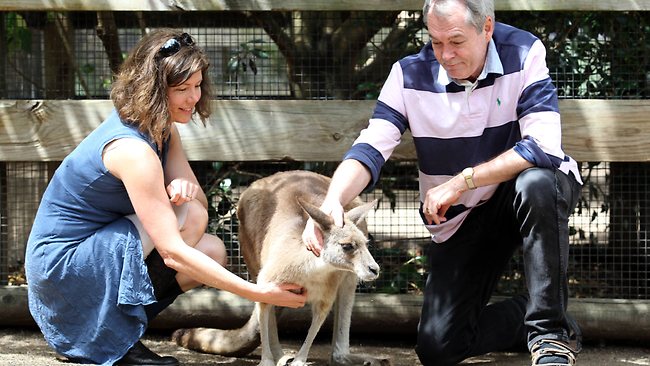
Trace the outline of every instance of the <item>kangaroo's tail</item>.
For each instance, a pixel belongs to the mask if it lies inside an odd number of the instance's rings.
[[[246,324],[240,328],[227,330],[210,328],[198,328],[178,329],[172,335],[172,341],[179,345],[188,349],[200,352],[235,357],[245,356],[255,350],[261,343],[260,338],[258,317],[256,311],[254,311]]]

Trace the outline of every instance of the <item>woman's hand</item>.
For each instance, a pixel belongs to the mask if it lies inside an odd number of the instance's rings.
[[[300,286],[296,284],[287,283],[283,284],[266,283],[264,284],[256,284],[259,288],[261,295],[259,302],[261,302],[273,305],[292,308],[297,308],[302,307],[305,305],[307,298],[306,290]]]
[[[198,193],[201,189],[196,183],[182,178],[178,178],[173,180],[167,185],[166,189],[172,203],[178,206],[190,201],[196,198]]]

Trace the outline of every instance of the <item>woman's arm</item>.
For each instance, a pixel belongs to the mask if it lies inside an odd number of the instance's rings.
[[[171,129],[171,133],[166,164],[164,168],[164,175],[165,183],[171,202],[177,204],[183,204],[186,200],[197,199],[207,210],[208,206],[207,198],[190,166],[182,146],[182,142],[176,125],[172,124]]]
[[[186,244],[181,237],[176,217],[174,213],[166,190],[163,170],[155,153],[146,143],[133,139],[128,139],[117,147],[104,155],[104,161],[109,171],[124,183],[137,215],[146,231],[150,236],[157,250],[164,259],[167,266],[203,284],[231,292],[254,301],[264,302],[286,307],[299,307],[304,305],[307,296],[293,293],[287,290],[300,288],[294,285],[268,285],[262,286],[246,281],[223,267],[203,253]],[[186,180],[196,182],[194,175],[186,172],[183,164],[175,165],[176,172],[184,173]]]

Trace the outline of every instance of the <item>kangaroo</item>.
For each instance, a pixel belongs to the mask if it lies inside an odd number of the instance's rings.
[[[207,328],[178,329],[171,338],[180,346],[202,352],[231,356],[243,356],[253,351],[261,342],[262,352],[260,366],[305,366],[314,339],[334,304],[334,325],[330,365],[337,366],[350,365],[391,366],[390,360],[366,355],[354,355],[349,353],[349,330],[357,280],[372,281],[378,277],[379,267],[368,250],[365,216],[376,202],[364,204],[358,197],[345,208],[344,224],[342,228],[335,225],[331,217],[318,208],[325,196],[330,180],[326,177],[309,171],[290,171],[278,173],[256,181],[241,194],[237,209],[237,216],[239,220],[239,245],[249,272],[258,282],[293,283],[301,285],[307,292],[307,302],[311,304],[312,320],[304,343],[295,356],[284,355],[279,340],[274,306],[256,302],[255,310],[246,324],[239,329],[227,330]],[[318,258],[307,250],[301,239],[302,232],[309,216],[323,232],[324,246]]]

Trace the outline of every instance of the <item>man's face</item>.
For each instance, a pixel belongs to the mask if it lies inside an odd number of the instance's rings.
[[[437,59],[450,77],[456,79],[474,81],[480,74],[486,59],[487,48],[493,32],[493,21],[492,17],[487,17],[481,32],[477,33],[476,29],[466,21],[467,10],[461,3],[450,3],[448,7],[450,16],[437,16],[432,9],[427,15],[428,30],[432,43],[432,48]]]

